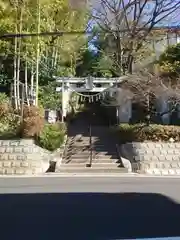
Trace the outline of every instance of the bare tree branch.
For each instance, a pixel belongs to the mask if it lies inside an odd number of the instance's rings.
[[[111,41],[116,42],[115,49],[112,50],[118,56],[122,56],[116,58],[118,61],[118,65],[122,66],[122,59],[125,53],[127,56],[127,51],[123,51],[124,49],[128,50],[127,63],[129,73],[133,72],[132,71],[132,65],[135,59],[136,53],[141,49],[143,45],[147,40],[150,34],[157,24],[167,20],[170,16],[171,20],[180,9],[180,1],[176,0],[157,0],[153,1],[145,0],[132,0],[134,1],[126,0],[99,0],[99,5],[98,9],[94,9],[94,13],[92,17],[95,19],[98,25],[102,30],[111,34]],[[113,48],[110,46],[111,49]]]

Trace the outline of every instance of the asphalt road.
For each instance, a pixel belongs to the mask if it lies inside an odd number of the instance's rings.
[[[164,178],[138,178],[134,177],[126,178],[108,177],[110,178],[100,177],[87,178],[83,177],[73,177],[67,178],[59,177],[17,178],[4,178],[0,177],[0,239],[5,240],[19,239],[28,240],[49,240],[60,239],[64,240],[68,239],[83,240],[101,240],[158,237],[165,237],[180,236],[180,179]]]

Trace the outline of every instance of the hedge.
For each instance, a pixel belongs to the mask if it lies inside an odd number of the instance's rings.
[[[135,125],[127,124],[120,124],[122,125],[118,126],[117,131],[119,140],[123,143],[126,142],[136,141],[140,142],[147,141],[152,141],[156,142],[158,141],[162,141],[166,142],[173,138],[174,142],[179,142],[180,140],[180,126],[168,125],[159,125],[153,124],[148,126],[144,124],[133,124]]]

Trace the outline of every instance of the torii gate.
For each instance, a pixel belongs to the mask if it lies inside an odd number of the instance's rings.
[[[101,96],[105,93],[111,94],[117,90],[117,88],[118,84],[123,82],[123,81],[127,79],[127,76],[124,76],[116,78],[94,78],[90,76],[88,77],[83,78],[67,77],[53,77],[56,79],[57,83],[61,84],[61,86],[56,88],[56,92],[62,92],[62,122],[65,117],[66,117],[69,110],[69,101],[72,93],[75,92],[80,94],[86,92],[91,93],[95,93],[97,94],[91,95],[91,97],[99,95],[101,95]],[[131,115],[131,111],[132,110],[128,111],[128,115]],[[119,110],[117,114],[119,115]],[[130,118],[131,116],[127,117]],[[123,112],[125,112],[124,109]]]

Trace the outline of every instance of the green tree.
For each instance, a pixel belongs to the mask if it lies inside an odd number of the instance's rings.
[[[64,35],[62,36],[36,37],[22,38],[0,40],[0,60],[1,64],[0,73],[0,79],[2,84],[6,84],[9,79],[10,84],[14,79],[14,93],[19,100],[20,95],[19,82],[24,82],[26,86],[26,98],[28,94],[28,87],[32,91],[33,89],[37,89],[39,85],[46,85],[52,81],[52,75],[67,76],[75,75],[76,62],[81,56],[81,49],[88,40],[83,36],[75,35]],[[37,1],[31,0],[5,0],[0,2],[0,33],[2,34],[11,32],[20,33],[24,32],[29,33],[40,31],[40,32],[59,31],[63,30],[66,31],[76,30],[80,31],[85,29],[88,19],[88,17],[86,9],[72,9],[68,0],[41,0]],[[36,85],[35,82],[35,75],[36,77]]]
[[[84,76],[82,77],[89,75],[96,77],[111,77],[114,75],[113,68],[113,63],[111,57],[106,54],[105,53],[106,47],[105,49],[106,43],[105,39],[102,36],[97,33],[98,29],[96,28],[94,29],[94,33],[88,40],[88,42],[84,51],[81,56],[81,58],[77,63],[76,72],[77,76]]]

